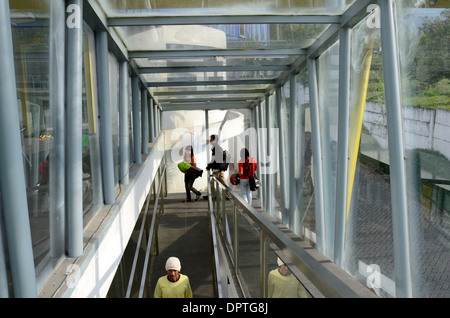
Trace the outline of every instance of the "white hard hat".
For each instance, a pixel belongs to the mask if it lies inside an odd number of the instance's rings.
[[[166,267],[166,271],[171,270],[175,270],[180,271],[181,267],[181,265],[180,260],[176,257],[169,257],[166,262],[165,269]]]

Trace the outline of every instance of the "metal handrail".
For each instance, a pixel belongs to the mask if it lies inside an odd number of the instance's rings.
[[[216,289],[218,298],[223,298],[223,293],[221,288],[222,284],[220,270],[220,264],[218,250],[218,243],[216,233],[216,222],[213,205],[212,198],[212,194],[211,183],[207,181],[208,201],[208,209],[210,216],[210,223],[211,227],[212,241],[214,257],[215,277]],[[210,176],[210,172],[208,172],[208,180]]]
[[[150,228],[148,239],[143,270],[141,278],[141,282],[139,290],[139,298],[142,298],[145,286],[145,282],[149,256],[152,246],[156,217],[157,213],[156,213],[161,192],[163,182],[161,176],[165,175],[166,171],[166,165],[162,162],[158,170],[159,170],[159,183],[157,192],[155,198],[154,206]],[[139,234],[138,241],[136,247],[131,270],[127,287],[126,298],[130,298],[135,273],[140,250],[146,222],[146,219],[148,215],[148,209],[152,194],[154,194],[151,189],[147,196],[146,203]]]
[[[298,245],[280,229],[249,204],[240,196],[235,194],[219,181],[216,177],[212,176],[211,179],[219,187],[226,191],[230,197],[234,200],[234,204],[239,207],[244,216],[248,216],[259,228],[263,236],[270,239],[291,261],[320,292],[326,297],[334,297],[357,298],[361,297],[360,295],[343,282],[320,262],[314,258]],[[262,252],[268,248],[262,245],[261,250]],[[238,225],[236,219],[234,225],[236,230]],[[265,277],[261,284],[266,284]],[[261,258],[264,259],[266,255],[262,255]],[[262,244],[266,240],[260,240]],[[235,260],[234,266],[237,265]]]

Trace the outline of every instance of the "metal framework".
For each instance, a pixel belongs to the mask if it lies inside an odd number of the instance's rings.
[[[128,140],[128,126],[121,124],[126,122],[127,86],[129,75],[131,75],[133,120],[134,163],[142,163],[143,145],[154,140],[161,128],[160,118],[163,111],[195,109],[205,110],[206,120],[208,124],[208,110],[218,109],[251,108],[256,128],[269,128],[273,123],[271,110],[275,107],[278,119],[281,119],[281,87],[289,80],[293,82],[297,73],[306,68],[309,74],[314,166],[317,233],[317,245],[319,250],[342,266],[345,225],[342,217],[345,210],[346,152],[349,79],[349,31],[368,14],[367,6],[377,2],[381,9],[381,30],[387,110],[391,172],[392,205],[394,224],[394,245],[397,297],[411,297],[411,275],[407,218],[406,187],[399,83],[392,0],[356,1],[341,15],[312,15],[302,16],[274,15],[130,17],[108,18],[95,0],[69,0],[66,4],[76,4],[83,8],[84,19],[95,31],[98,37],[99,67],[99,93],[102,111],[102,159],[103,191],[106,206],[114,203],[114,174],[112,168],[112,146],[107,138],[111,133],[111,115],[108,110],[109,98],[107,52],[111,51],[120,62],[120,140]],[[222,24],[325,24],[329,26],[310,47],[301,49],[263,49],[128,51],[114,27],[139,26],[184,25],[199,25]],[[81,161],[81,123],[82,35],[80,29],[67,29],[67,109],[70,120],[66,121],[67,132],[71,137],[67,146],[67,209],[68,253],[70,257],[79,257],[83,252]],[[325,211],[323,185],[327,180],[322,171],[316,59],[340,38],[339,116],[338,189],[336,211]],[[137,67],[134,59],[162,60],[218,57],[263,58],[279,56],[296,56],[291,65],[214,66],[154,67]],[[12,266],[14,286],[18,296],[27,295],[35,278],[32,266],[32,252],[28,233],[20,233],[20,238],[7,236],[11,260],[27,266]],[[281,71],[276,79],[186,81],[166,81],[150,82],[145,80],[145,74],[208,72],[235,72],[240,71]],[[2,103],[15,104],[14,88],[4,89],[14,76],[14,71],[6,66],[14,65],[9,33],[10,22],[8,2],[2,2],[0,9],[1,42],[0,61],[4,66],[1,98],[9,98]],[[24,197],[25,185],[9,180],[2,188],[3,193],[12,192],[4,198],[12,198],[18,206],[4,204],[6,228],[23,229],[28,226],[26,201]],[[282,171],[281,180],[283,192],[283,222],[296,230],[300,228],[302,219],[298,215],[292,178]],[[336,213],[334,251],[325,250],[326,232],[325,213]],[[21,161],[20,140],[9,138],[10,143],[2,146],[11,150],[0,155],[2,163],[11,160]],[[261,176],[265,185],[259,194],[264,207],[270,210],[272,205],[272,175]],[[126,172],[130,164],[128,143],[121,145],[122,182],[127,183]],[[17,121],[18,115],[14,107],[0,117],[0,128]],[[264,153],[270,156],[270,143],[266,134],[266,139],[258,139],[258,159],[260,164]],[[293,165],[291,153],[283,147],[279,147],[279,158],[288,158],[287,166]],[[297,116],[290,116],[289,132],[295,133]],[[239,98],[235,94],[253,94],[251,98]],[[270,97],[275,91],[276,97],[274,106]],[[187,91],[185,87],[196,87],[202,89]],[[289,108],[295,114],[297,110],[294,103]],[[187,97],[192,95],[209,95],[207,97]],[[219,96],[225,93],[230,95],[229,99]],[[15,128],[8,128],[8,133],[19,130]],[[282,145],[286,136],[279,135]],[[260,85],[250,90],[247,85]],[[22,287],[24,277],[28,288]],[[209,86],[215,86],[210,90],[205,90]],[[139,118],[140,109],[144,117]],[[16,211],[24,212],[17,216]]]

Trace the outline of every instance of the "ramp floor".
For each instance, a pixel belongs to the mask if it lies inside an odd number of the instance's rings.
[[[181,273],[188,276],[191,286],[194,298],[213,298],[217,297],[214,286],[214,277],[212,241],[208,209],[208,202],[202,198],[198,201],[188,202],[182,202],[185,198],[185,194],[174,194],[164,198],[164,214],[161,215],[157,232],[158,238],[159,254],[154,258],[153,269],[150,285],[150,295],[153,297],[155,285],[159,277],[166,275],[165,267],[165,263],[168,258],[172,256],[178,257],[181,262]]]

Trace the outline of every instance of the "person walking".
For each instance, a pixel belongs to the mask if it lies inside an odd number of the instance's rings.
[[[184,275],[180,273],[181,268],[181,264],[180,260],[176,257],[169,257],[166,262],[165,267],[167,274],[159,278],[156,285],[154,293],[154,298],[193,298],[193,295],[188,276]]]
[[[246,200],[249,205],[252,205],[252,193],[250,189],[249,181],[249,177],[254,175],[257,168],[257,163],[255,158],[251,157],[247,148],[242,148],[240,153],[241,159],[238,163],[238,172],[240,179],[240,183],[239,183],[242,196]]]
[[[191,197],[191,190],[195,195],[196,193],[196,197],[195,201],[198,201],[201,196],[201,192],[196,189],[193,187],[196,177],[195,173],[197,168],[196,162],[196,158],[195,158],[192,146],[188,145],[190,146],[185,147],[185,151],[183,157],[183,161],[191,164],[191,166],[185,173],[184,179],[185,185],[186,197],[185,202],[192,202]]]

